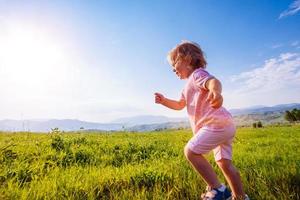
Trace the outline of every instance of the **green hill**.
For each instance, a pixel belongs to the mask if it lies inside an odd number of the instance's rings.
[[[260,121],[265,125],[278,124],[288,124],[288,120],[287,122],[284,118],[284,112],[267,112],[265,113],[260,113],[262,114],[257,113],[253,114],[246,114],[242,115],[234,116],[234,119],[237,125],[240,126],[250,126],[254,123]]]

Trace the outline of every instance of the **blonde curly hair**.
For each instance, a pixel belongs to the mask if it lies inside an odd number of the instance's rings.
[[[168,61],[170,65],[174,66],[175,63],[179,61],[177,60],[184,59],[189,59],[191,60],[189,65],[194,69],[201,68],[206,68],[207,62],[204,56],[204,52],[203,52],[198,44],[194,42],[186,41],[182,41],[181,43],[177,45],[168,53],[167,58]]]

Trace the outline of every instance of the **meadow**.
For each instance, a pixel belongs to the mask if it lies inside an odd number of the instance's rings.
[[[117,132],[112,133],[106,132],[99,133],[77,132],[62,133],[58,130],[54,130],[50,133],[34,133],[20,132],[12,133],[0,132],[0,199],[76,199],[80,200],[87,199],[153,199],[157,200],[164,199],[199,199],[205,188],[205,184],[186,161],[183,154],[183,148],[191,136],[191,130],[186,129],[182,130],[167,130],[143,133]],[[246,193],[254,200],[280,199],[284,200],[291,199],[300,199],[300,125],[282,127],[248,128],[238,128],[234,146],[233,162],[240,171],[243,180]],[[213,155],[209,153],[207,157],[216,169],[221,181],[226,183],[219,170],[213,160]]]

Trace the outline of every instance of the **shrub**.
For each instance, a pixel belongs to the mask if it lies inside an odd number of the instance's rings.
[[[80,150],[76,152],[75,155],[75,159],[76,163],[83,164],[81,165],[90,164],[93,158],[92,154],[84,150]]]
[[[83,144],[87,144],[87,139],[84,137],[79,137],[81,138],[76,138],[71,142],[74,144],[78,144],[79,145]]]
[[[46,172],[55,167],[60,165],[60,161],[58,156],[56,155],[47,155],[45,159],[46,160],[43,166],[43,171],[47,171]]]
[[[50,134],[55,135],[55,134],[59,134],[62,132],[58,129],[60,128],[55,127],[57,128],[51,128],[51,130]]]
[[[6,150],[2,152],[3,159],[4,163],[5,161],[10,162],[16,159],[17,157],[17,153],[16,153],[9,149]]]
[[[74,163],[74,156],[72,152],[70,151],[69,150],[63,158],[62,157],[61,164],[64,168],[65,167],[69,166]]]
[[[52,138],[51,147],[57,151],[61,151],[64,150],[65,147],[63,138],[59,135],[56,135]]]
[[[295,122],[300,120],[300,110],[296,109],[291,110],[293,111],[287,111],[289,110],[285,111],[285,113],[284,117],[287,121],[291,122]]]
[[[257,121],[257,126],[258,128],[262,128],[263,126],[261,121],[259,121],[258,123]]]
[[[111,165],[115,167],[119,167],[125,163],[125,161],[124,156],[123,156],[119,154],[115,154],[111,162]]]

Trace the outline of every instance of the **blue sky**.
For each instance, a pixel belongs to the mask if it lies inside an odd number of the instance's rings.
[[[74,118],[88,121],[105,122],[121,117],[149,114],[154,115],[164,115],[173,117],[185,116],[185,111],[173,111],[154,104],[153,92],[160,92],[170,98],[178,99],[185,81],[177,80],[166,60],[167,52],[183,39],[198,42],[206,54],[208,65],[207,70],[221,80],[223,85],[224,105],[227,109],[261,105],[272,105],[299,102],[300,92],[300,0],[288,0],[282,1],[250,0],[237,1],[233,0],[217,1],[210,0],[192,1],[27,1],[0,0],[0,40],[1,44],[0,49],[0,90],[2,94],[0,100],[0,119]]]

